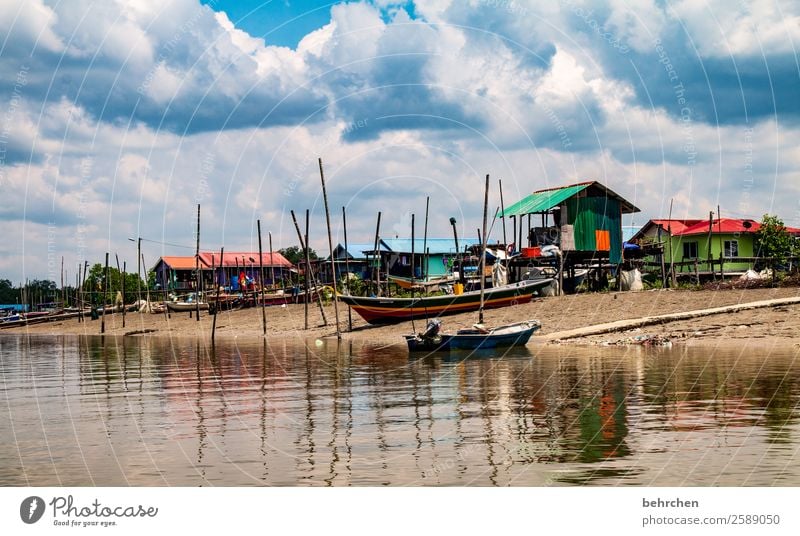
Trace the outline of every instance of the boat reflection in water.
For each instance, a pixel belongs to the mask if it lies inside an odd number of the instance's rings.
[[[195,340],[92,337],[73,338],[0,336],[0,373],[4,379],[0,431],[0,485],[91,485],[557,485],[616,484],[675,485],[800,485],[797,453],[800,440],[796,408],[800,399],[800,367],[791,349],[769,355],[741,355],[740,350],[539,347],[409,357],[405,344],[388,346],[291,340],[249,344],[219,341],[215,349]]]

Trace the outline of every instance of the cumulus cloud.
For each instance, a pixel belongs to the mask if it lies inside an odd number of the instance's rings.
[[[690,3],[641,5],[633,12],[625,1],[545,3],[437,0],[418,3],[379,1],[333,5],[328,23],[300,39],[295,48],[271,46],[239,29],[226,14],[189,0],[69,3],[16,2],[0,13],[0,28],[9,36],[0,55],[0,169],[5,199],[0,216],[6,225],[25,231],[5,238],[2,250],[26,249],[25,270],[35,270],[34,260],[54,239],[69,265],[129,246],[128,237],[145,236],[148,263],[161,254],[184,253],[174,245],[192,245],[196,204],[203,206],[202,247],[244,249],[256,246],[255,221],[273,233],[276,248],[297,242],[288,210],[312,209],[312,230],[324,228],[316,157],[323,156],[333,213],[347,206],[349,240],[371,241],[378,209],[387,233],[404,234],[411,212],[421,217],[428,195],[437,209],[430,222],[430,235],[450,236],[449,216],[457,217],[460,235],[472,236],[483,199],[483,176],[492,174],[491,206],[499,205],[495,179],[502,178],[506,204],[538,188],[591,179],[602,181],[646,211],[630,220],[641,225],[649,217],[664,217],[672,198],[677,216],[700,217],[720,204],[724,215],[757,217],[770,210],[799,226],[800,154],[796,148],[799,83],[793,54],[796,8],[790,4],[726,6],[711,4],[699,13]],[[0,264],[4,276],[23,277],[20,265]],[[311,245],[325,251],[324,234],[315,232]],[[335,240],[343,237],[334,216]],[[25,84],[15,83],[22,68]]]

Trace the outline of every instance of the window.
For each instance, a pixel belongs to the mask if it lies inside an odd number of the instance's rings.
[[[738,240],[725,240],[724,243],[724,257],[730,258],[739,256],[738,245]]]
[[[694,259],[698,258],[698,242],[683,242],[683,258]]]

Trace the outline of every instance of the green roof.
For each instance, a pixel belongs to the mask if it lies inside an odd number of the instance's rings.
[[[593,184],[590,182],[552,189],[535,192],[506,208],[498,217],[507,216],[517,216],[548,211],[559,205],[565,200],[580,192]]]

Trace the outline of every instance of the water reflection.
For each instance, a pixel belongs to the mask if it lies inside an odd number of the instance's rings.
[[[798,404],[800,392],[795,349],[777,350],[759,356],[733,350],[526,348],[500,356],[492,354],[409,357],[404,348],[332,341],[219,342],[215,348],[191,339],[0,337],[2,398],[7,405],[0,418],[0,485],[483,485],[616,484],[707,485],[717,484],[798,485]]]

